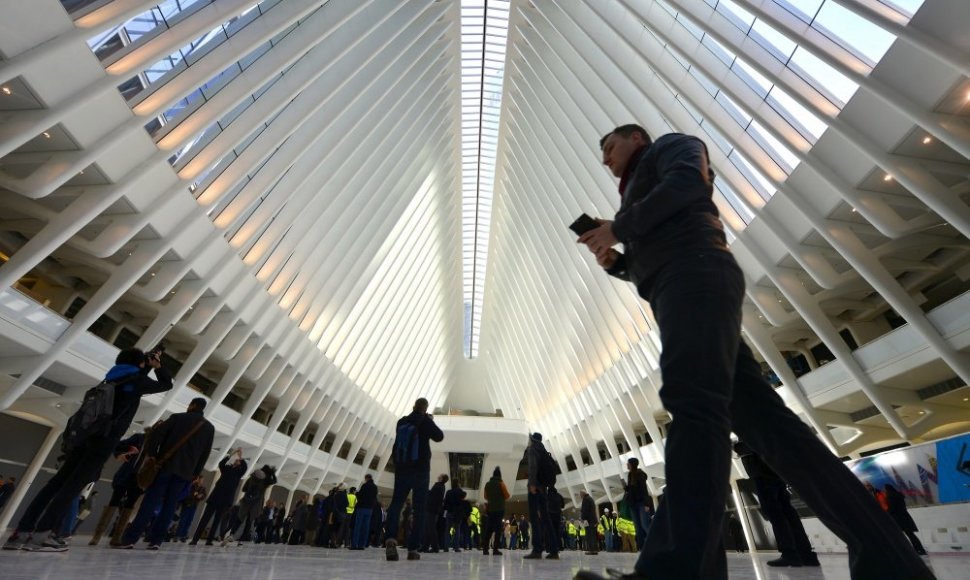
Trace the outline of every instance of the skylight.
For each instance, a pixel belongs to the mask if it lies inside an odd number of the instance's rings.
[[[462,156],[462,221],[464,312],[464,352],[466,357],[475,358],[478,352],[488,246],[506,51],[510,0],[462,0],[461,6]]]

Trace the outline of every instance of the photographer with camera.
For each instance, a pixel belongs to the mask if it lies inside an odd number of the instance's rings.
[[[160,346],[147,354],[136,348],[121,350],[102,383],[89,391],[79,412],[72,417],[64,436],[65,454],[59,461],[60,467],[53,477],[37,493],[25,511],[14,532],[4,545],[4,549],[21,549],[39,552],[62,552],[68,550],[68,545],[57,536],[56,529],[63,520],[74,500],[86,485],[99,478],[104,465],[109,458],[125,451],[116,449],[134,419],[142,396],[169,391],[173,387],[171,376],[161,365],[160,360],[164,348]],[[86,429],[69,430],[75,420],[83,411],[88,415],[84,417]],[[102,411],[93,403],[94,395],[99,395],[102,401],[110,401],[111,405]],[[156,380],[147,376],[154,369]]]

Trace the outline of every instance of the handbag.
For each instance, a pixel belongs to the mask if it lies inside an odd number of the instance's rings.
[[[145,458],[136,475],[136,482],[139,488],[146,491],[154,482],[164,465],[174,454],[183,445],[200,429],[205,420],[203,419],[197,423],[194,427],[160,458],[149,456]]]

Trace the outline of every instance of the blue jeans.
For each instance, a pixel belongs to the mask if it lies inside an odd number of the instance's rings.
[[[71,504],[67,513],[62,523],[59,535],[63,537],[68,537],[72,535],[73,530],[75,523],[77,520],[80,509],[80,496],[77,496]]]
[[[168,527],[172,520],[178,504],[180,495],[189,481],[171,473],[160,473],[153,484],[145,492],[140,509],[124,536],[123,544],[135,544],[144,531],[152,517],[158,511],[148,535],[148,541],[150,545],[160,545],[165,538]]]
[[[355,526],[353,532],[351,547],[356,548],[363,548],[368,545],[369,533],[371,526],[373,509],[356,508],[356,515]]]
[[[456,516],[449,514],[446,519],[447,523],[447,529],[453,534],[449,544],[452,549],[460,549],[462,546],[462,526],[460,521]]]
[[[194,519],[197,509],[197,503],[192,505],[185,505],[182,509],[176,534],[176,538],[180,539],[188,537],[191,524]]]
[[[641,549],[647,537],[652,520],[652,516],[646,511],[644,502],[631,504],[631,512],[636,533],[635,538],[637,549]]]
[[[421,546],[423,533],[426,523],[426,504],[430,478],[430,468],[402,469],[395,474],[393,497],[389,507],[385,526],[387,539],[396,538],[402,509],[408,494],[412,494],[412,511],[415,519],[412,530],[407,534],[408,538],[407,545],[409,551],[417,551]]]

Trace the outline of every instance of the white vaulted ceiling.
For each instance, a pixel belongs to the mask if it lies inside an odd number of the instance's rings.
[[[948,380],[966,392],[970,366],[958,321],[931,312],[965,297],[970,229],[970,39],[970,15],[962,0],[263,0],[31,0],[0,0],[0,246],[9,259],[0,266],[0,289],[42,272],[85,301],[42,354],[0,360],[11,381],[0,390],[0,409],[16,408],[104,315],[135,333],[142,348],[164,339],[181,364],[174,390],[151,407],[154,418],[179,406],[181,388],[207,378],[213,409],[237,399],[238,421],[219,432],[225,445],[246,438],[250,416],[268,426],[258,453],[272,453],[274,433],[293,422],[277,461],[287,462],[300,439],[314,450],[294,473],[298,484],[315,469],[333,470],[333,457],[318,451],[326,438],[385,463],[395,420],[421,395],[437,407],[462,407],[521,419],[550,438],[557,455],[583,464],[581,479],[608,487],[605,471],[586,470],[626,449],[662,439],[665,420],[657,398],[659,342],[648,307],[629,286],[605,276],[565,227],[582,212],[609,217],[619,204],[615,181],[599,162],[598,138],[616,125],[639,121],[653,136],[676,130],[705,138],[717,176],[715,197],[748,283],[744,332],[782,384],[781,393],[842,454],[881,443],[929,437],[965,420],[966,402],[918,394]],[[924,349],[917,365],[882,376],[875,342],[890,335],[889,311]],[[814,371],[797,377],[785,360],[803,354]]]

